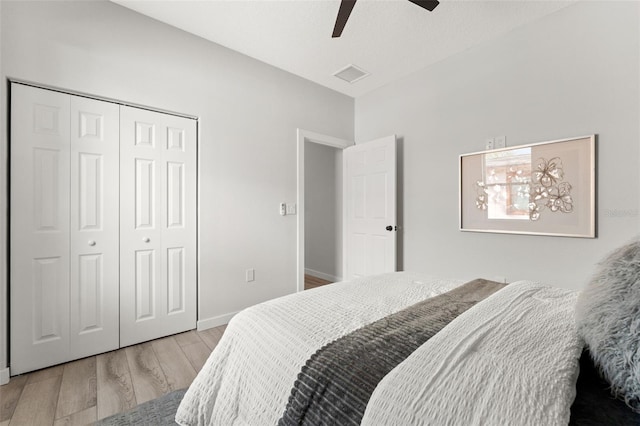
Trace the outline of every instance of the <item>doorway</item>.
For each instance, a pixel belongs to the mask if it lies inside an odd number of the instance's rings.
[[[298,232],[297,291],[305,290],[305,275],[312,278],[312,282],[318,282],[317,279],[332,282],[341,281],[344,261],[342,256],[344,243],[342,230],[344,222],[342,180],[343,173],[342,150],[354,144],[353,142],[298,129],[297,147],[298,151]]]
[[[305,289],[339,281],[343,278],[342,266],[342,149],[307,141],[305,145],[305,276]]]

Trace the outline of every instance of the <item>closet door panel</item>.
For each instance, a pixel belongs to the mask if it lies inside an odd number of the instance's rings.
[[[181,247],[169,248],[167,250],[167,311],[169,315],[186,312],[185,300],[187,290],[186,285],[186,268],[185,249]]]
[[[163,164],[166,169],[165,188],[165,218],[163,234],[163,245],[166,267],[167,314],[171,322],[185,326],[191,321],[195,323],[196,278],[197,260],[196,247],[197,223],[196,200],[197,195],[196,126],[193,120],[172,116],[165,117],[167,142],[163,149]]]
[[[196,145],[195,121],[165,114],[121,106],[121,292],[122,296],[121,315],[121,345],[124,346],[195,328],[196,316]]]
[[[159,197],[161,152],[158,148],[161,143],[158,139],[162,137],[153,113],[135,108],[120,107],[121,176],[120,183],[121,210],[120,215],[121,249],[120,254],[120,288],[121,298],[120,321],[120,345],[126,346],[145,340],[150,340],[161,333],[162,325],[159,319],[162,296],[159,290],[159,281],[162,273],[160,216],[161,206]]]
[[[135,321],[155,320],[157,311],[156,304],[156,263],[156,250],[135,250],[135,282],[134,286],[135,298],[135,310],[134,315]]]
[[[71,358],[78,358],[115,349],[119,347],[119,276],[118,272],[119,254],[119,218],[117,213],[119,204],[119,107],[115,104],[75,96],[71,96],[71,135],[70,139],[71,163],[71,244],[70,301]]]
[[[135,229],[141,231],[154,229],[157,221],[156,196],[155,190],[156,184],[156,175],[157,161],[152,158],[135,158],[134,162],[135,190],[134,196],[135,204]]]
[[[17,374],[66,361],[68,356],[69,334],[69,209],[69,114],[70,96],[13,83],[11,101],[11,153],[10,240],[11,360],[11,374]]]

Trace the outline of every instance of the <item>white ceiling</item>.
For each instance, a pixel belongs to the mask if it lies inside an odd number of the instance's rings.
[[[335,0],[111,0],[128,8],[305,78],[350,96],[357,97],[406,75],[563,8],[578,0],[441,0],[439,5],[432,13],[406,0],[359,0],[353,10],[341,38],[330,38],[341,1]],[[371,74],[352,85],[332,75],[352,63]]]

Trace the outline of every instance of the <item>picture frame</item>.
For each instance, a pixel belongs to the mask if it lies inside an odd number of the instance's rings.
[[[596,238],[596,134],[579,137],[536,143],[459,155],[459,223],[461,231],[556,236],[587,238]]]

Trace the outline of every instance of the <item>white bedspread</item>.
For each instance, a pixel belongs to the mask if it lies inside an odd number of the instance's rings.
[[[579,369],[578,364],[583,344],[578,338],[574,323],[575,292],[547,287],[530,281],[511,284],[462,314],[390,372],[378,385],[369,402],[362,423],[371,426],[400,425],[564,425],[568,423]],[[222,339],[189,389],[177,412],[176,421],[182,425],[275,425],[283,413],[295,379],[302,366],[317,349],[336,338],[421,300],[450,290],[463,282],[431,280],[421,275],[408,273],[393,273],[376,277],[340,283],[273,300],[250,308],[237,315],[230,323]]]
[[[338,283],[269,301],[244,310],[232,319],[221,340],[187,392],[177,412],[176,421],[182,425],[243,425],[258,426],[275,424],[283,413],[295,379],[302,366],[317,349],[334,339],[419,301],[445,292],[459,285],[462,281],[446,281],[430,279],[422,274],[399,272]]]
[[[583,346],[575,330],[574,319],[575,292],[542,286],[536,283],[522,281],[511,284],[457,318],[388,374],[377,386],[367,406],[361,425],[568,425],[570,415],[570,408],[575,396],[575,386],[579,370],[579,359]]]

